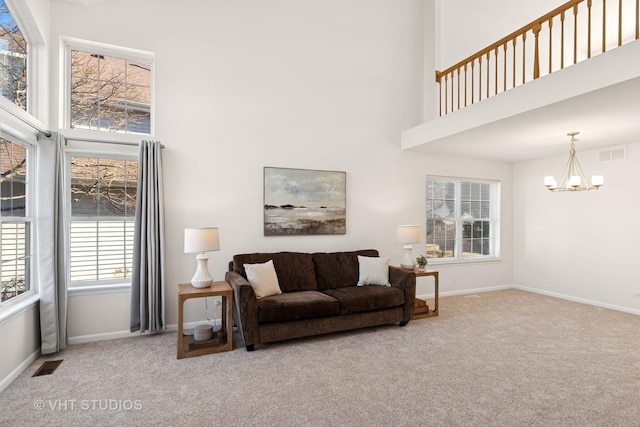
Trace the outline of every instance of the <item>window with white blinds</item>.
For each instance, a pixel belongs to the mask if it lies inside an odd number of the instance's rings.
[[[499,182],[427,176],[426,215],[426,256],[434,261],[491,259],[499,257],[499,213],[500,205],[499,201],[500,187]]]
[[[29,215],[31,200],[30,188],[28,178],[31,172],[29,166],[29,159],[32,149],[29,145],[21,145],[0,136],[0,303],[13,299],[31,290],[30,274],[31,268],[31,225],[32,219]]]
[[[70,184],[70,208],[68,256],[69,276],[72,287],[127,283],[131,279],[135,206],[137,179],[137,161],[129,158],[90,157],[71,154],[69,158]]]

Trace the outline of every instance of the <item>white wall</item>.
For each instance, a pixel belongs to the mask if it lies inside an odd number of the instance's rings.
[[[422,0],[399,2],[394,0],[310,1],[291,0],[261,1],[183,1],[178,5],[148,0],[116,1],[85,6],[53,1],[52,40],[67,36],[156,52],[156,137],[164,143],[167,244],[167,323],[174,324],[177,316],[177,284],[189,280],[195,268],[194,256],[182,253],[183,227],[220,226],[222,251],[211,253],[209,265],[215,279],[222,280],[232,254],[253,251],[335,251],[374,247],[397,264],[403,255],[401,245],[395,242],[395,224],[424,222],[425,177],[427,173],[503,180],[503,262],[447,268],[441,277],[441,292],[509,284],[511,280],[511,165],[436,157],[399,151],[400,131],[419,123],[422,113],[423,9]],[[262,167],[268,166],[347,171],[347,234],[343,236],[264,237],[262,231]],[[128,312],[128,299],[119,294],[72,297],[70,304],[70,337],[122,331],[123,318]],[[200,308],[190,309],[188,320],[201,316]],[[57,45],[50,50],[57,68]],[[101,313],[90,309],[100,304]],[[424,292],[432,292],[425,283]]]
[[[637,243],[640,239],[640,230],[635,225],[634,220],[640,207],[640,193],[635,189],[640,179],[640,142],[628,145],[628,160],[599,162],[598,152],[602,150],[580,151],[580,142],[576,143],[578,158],[586,175],[603,174],[606,182],[600,190],[580,193],[550,193],[542,184],[544,175],[554,175],[559,179],[568,158],[568,141],[566,155],[523,162],[514,165],[514,280],[518,285],[554,295],[640,314],[640,299],[632,296],[634,292],[640,292],[637,270]]]
[[[11,316],[0,321],[0,342],[2,346],[0,353],[0,392],[14,380],[40,353],[40,335],[38,301],[24,309]]]

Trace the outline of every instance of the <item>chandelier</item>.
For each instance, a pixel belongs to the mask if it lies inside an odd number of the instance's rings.
[[[566,135],[571,136],[570,156],[559,184],[558,184],[553,176],[545,176],[544,183],[548,190],[555,192],[568,191],[581,191],[598,190],[604,183],[604,179],[602,175],[596,175],[592,176],[591,185],[586,184],[588,183],[577,158],[575,148],[576,136],[580,132],[571,132]]]

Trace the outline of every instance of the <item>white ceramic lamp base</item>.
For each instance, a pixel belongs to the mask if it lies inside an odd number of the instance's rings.
[[[208,270],[207,264],[208,262],[208,256],[205,252],[198,254],[197,259],[197,270],[195,274],[191,279],[191,283],[194,288],[203,288],[210,287],[213,282],[213,279]]]
[[[412,256],[412,245],[406,244],[403,249],[404,249],[404,257],[401,263],[401,267],[405,269],[408,269],[413,270],[415,266]]]

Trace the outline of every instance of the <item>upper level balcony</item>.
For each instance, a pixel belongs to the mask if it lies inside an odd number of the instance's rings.
[[[438,108],[439,116],[402,133],[402,148],[433,153],[508,161],[516,161],[563,153],[566,149],[566,133],[572,131],[581,131],[580,149],[584,149],[638,142],[640,133],[640,6],[637,0],[572,0],[444,71],[435,73],[439,88]]]

